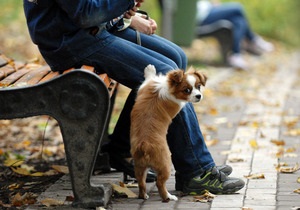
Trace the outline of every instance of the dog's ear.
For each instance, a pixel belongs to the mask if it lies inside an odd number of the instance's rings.
[[[207,80],[207,76],[204,74],[198,71],[196,71],[196,70],[192,65],[187,71],[187,73],[191,74],[195,74],[200,80],[201,85],[205,86]]]
[[[200,78],[200,82],[204,87],[206,85],[207,77],[206,75],[200,72],[196,71],[194,73],[197,77],[198,75],[199,80]]]
[[[192,74],[196,71],[194,67],[192,66],[191,65],[187,71],[187,73]]]
[[[182,82],[183,77],[184,73],[184,71],[179,69],[177,70],[173,70],[169,72],[169,79],[173,82],[177,84]]]

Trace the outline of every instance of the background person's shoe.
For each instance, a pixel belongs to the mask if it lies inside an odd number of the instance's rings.
[[[272,43],[265,41],[262,37],[258,36],[256,36],[252,42],[252,43],[254,46],[255,47],[259,49],[264,52],[272,52],[274,49],[274,45]]]
[[[243,58],[241,54],[233,54],[228,57],[228,64],[232,67],[238,69],[244,70],[248,70],[249,69],[249,65],[247,61]]]
[[[175,178],[176,182],[175,183],[175,187],[176,191],[182,191],[183,189],[183,187],[184,181],[179,172],[175,172]],[[216,166],[216,167],[219,171],[224,173],[224,174],[228,176],[229,175],[232,173],[232,169],[233,170],[231,166],[227,165],[222,165],[220,166]]]
[[[236,178],[232,178],[227,176],[222,172],[221,172],[215,167],[213,167],[204,174],[201,176],[192,178],[192,179],[186,182],[184,182],[183,189],[183,193],[192,195],[201,194],[206,190],[214,194],[229,194],[234,193],[243,188],[245,184],[245,183],[242,179]]]

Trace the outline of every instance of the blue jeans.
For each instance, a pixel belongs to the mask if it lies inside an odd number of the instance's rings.
[[[204,25],[211,24],[219,20],[226,20],[230,21],[233,25],[233,45],[232,49],[233,53],[240,53],[241,49],[241,44],[242,40],[247,39],[248,41],[252,41],[254,39],[254,35],[250,28],[249,24],[246,17],[244,10],[241,4],[239,3],[223,3],[223,4],[216,6],[214,6],[211,10],[209,14],[200,24],[200,25]]]
[[[150,35],[141,34],[142,46],[135,44],[136,40],[136,32],[129,28],[124,31],[117,32],[109,37],[111,43],[104,48],[100,48],[98,52],[88,57],[83,63],[95,66],[96,68],[104,70],[110,77],[132,89],[127,99],[114,130],[110,137],[111,141],[108,146],[110,152],[116,153],[126,157],[130,157],[130,114],[135,101],[137,87],[144,81],[144,68],[149,64],[154,65],[158,73],[165,73],[172,69],[181,68],[185,69],[187,61],[186,57],[183,51],[176,45],[167,40],[155,35]],[[170,126],[167,137],[168,142],[172,156],[172,160],[176,171],[182,174],[184,178],[188,179],[201,174],[206,170],[214,166],[215,164],[207,148],[202,135],[195,112],[193,108],[192,104],[187,104],[175,118]]]

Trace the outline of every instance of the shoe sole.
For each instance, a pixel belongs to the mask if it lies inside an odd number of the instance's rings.
[[[183,190],[182,190],[184,194],[191,195],[201,195],[205,193],[205,191],[208,191],[213,194],[232,194],[242,189],[245,186],[240,186],[242,187],[229,188],[231,189],[224,190],[221,192],[217,192],[213,190],[210,191],[209,189],[192,189],[187,187],[183,187]]]

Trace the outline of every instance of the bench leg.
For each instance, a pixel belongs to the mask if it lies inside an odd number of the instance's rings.
[[[98,153],[106,124],[110,98],[106,87],[96,75],[79,71],[73,71],[48,82],[27,88],[7,89],[0,91],[0,119],[9,119],[27,117],[39,115],[49,115],[55,118],[58,122],[62,133],[74,196],[73,206],[77,207],[92,208],[99,206],[105,206],[109,200],[112,193],[112,189],[110,185],[91,186],[90,180],[96,157]]]

